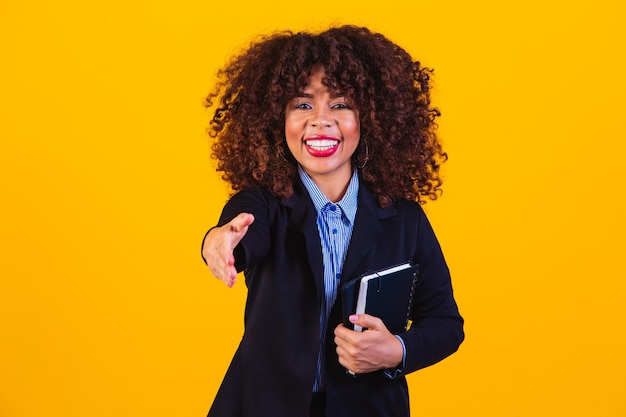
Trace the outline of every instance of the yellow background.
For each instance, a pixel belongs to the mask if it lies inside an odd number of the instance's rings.
[[[224,60],[258,34],[280,29],[316,29],[332,23],[362,24],[384,33],[435,70],[435,101],[443,113],[440,131],[450,159],[446,167],[443,199],[426,206],[452,270],[457,299],[466,320],[467,339],[458,353],[443,362],[409,376],[414,416],[626,416],[626,387],[625,164],[625,5],[621,0],[413,1],[362,6],[362,2],[289,2],[141,1],[1,0],[0,5],[0,417],[147,416],[205,416],[240,337],[245,289],[241,282],[232,291],[210,276],[198,254],[204,231],[215,222],[228,193],[209,160],[205,128],[208,116],[201,104]]]

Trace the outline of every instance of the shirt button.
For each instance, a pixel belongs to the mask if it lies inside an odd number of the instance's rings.
[[[339,233],[338,232],[338,231],[335,227],[333,230],[332,228],[332,233],[335,234]]]

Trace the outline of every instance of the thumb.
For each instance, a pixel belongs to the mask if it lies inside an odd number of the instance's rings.
[[[235,217],[231,222],[231,230],[235,232],[239,232],[243,230],[254,222],[254,216],[249,213],[241,213]]]
[[[229,224],[230,238],[230,246],[231,252],[236,247],[246,234],[248,232],[248,228],[254,221],[254,216],[249,213],[241,213],[233,219]],[[230,263],[235,262],[231,255]]]
[[[374,316],[367,314],[359,314],[361,315],[354,314],[349,317],[350,322],[354,324],[360,325],[360,326],[369,330],[376,330],[387,329],[382,321],[382,320]]]

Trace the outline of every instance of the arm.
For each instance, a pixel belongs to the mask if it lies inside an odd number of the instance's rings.
[[[378,325],[371,316],[361,315],[356,323],[368,328],[364,333],[353,332],[340,324],[335,330],[335,341],[340,362],[345,367],[354,372],[370,372],[381,369],[400,370],[406,374],[435,363],[457,350],[464,337],[463,330],[463,320],[459,313],[453,296],[450,276],[445,260],[433,231],[421,208],[411,230],[416,230],[411,235],[415,243],[415,250],[412,261],[421,267],[411,315],[412,325],[408,331],[397,335],[402,341],[390,333],[382,323]],[[402,353],[402,343],[405,348]],[[374,347],[374,343],[380,344]]]
[[[230,287],[235,283],[237,273],[249,266],[254,264],[265,257],[270,246],[269,215],[270,203],[266,194],[260,190],[246,190],[236,194],[225,205],[217,225],[206,234],[202,245],[202,256],[213,275],[222,280]]]
[[[411,327],[407,332],[400,334],[406,346],[406,359],[404,373],[406,374],[431,365],[443,359],[456,351],[464,339],[463,321],[454,298],[450,273],[439,244],[428,220],[421,209],[417,234],[417,252],[415,262],[419,264],[420,270],[411,315],[412,323]]]

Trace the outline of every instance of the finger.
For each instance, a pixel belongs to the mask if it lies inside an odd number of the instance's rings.
[[[236,269],[232,266],[227,265],[222,267],[215,271],[214,276],[223,282],[229,287],[234,286],[237,277],[237,273]]]
[[[346,344],[350,343],[356,333],[352,330],[347,328],[342,324],[340,324],[334,329],[335,340],[335,344],[340,345],[345,343]]]
[[[368,314],[362,314],[358,315],[354,314],[349,317],[350,322],[354,324],[360,325],[360,326],[369,330],[381,330],[386,328],[383,322],[378,317],[372,316]]]
[[[341,323],[337,325],[334,331],[334,334],[337,336],[344,334],[348,329]]]
[[[211,256],[207,257],[207,265],[214,276],[218,279],[224,282],[227,286],[232,287],[236,281],[237,271],[234,265],[234,256],[230,253],[219,253],[216,247],[216,251],[211,253]]]
[[[235,248],[241,241],[248,231],[248,227],[254,222],[254,215],[247,213],[241,213],[236,217],[228,224],[230,232],[229,250],[232,252]]]
[[[226,278],[227,279],[223,280],[228,287],[231,288],[235,285],[237,276],[236,272],[230,271],[227,274]]]
[[[338,346],[336,350],[338,356],[338,360],[339,364],[345,368],[348,374],[355,376],[359,373],[363,373],[363,369],[359,366],[358,361],[345,350]]]
[[[254,222],[254,216],[249,213],[241,213],[231,221],[231,230],[235,232],[239,232],[250,225]]]

